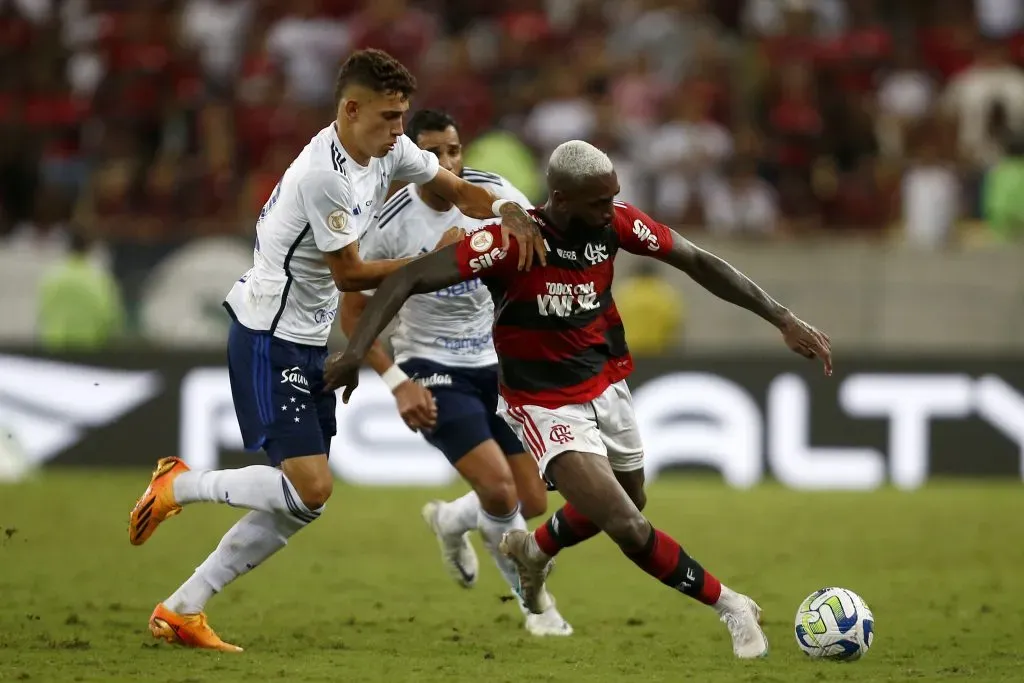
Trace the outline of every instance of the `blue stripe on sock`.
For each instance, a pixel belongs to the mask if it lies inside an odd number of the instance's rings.
[[[293,516],[302,521],[308,524],[317,519],[319,515],[317,513],[309,512],[300,507],[291,492],[287,479],[282,475],[282,486],[286,505]]]

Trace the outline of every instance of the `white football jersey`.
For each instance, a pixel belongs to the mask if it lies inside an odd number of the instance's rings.
[[[492,337],[493,303],[489,292],[478,278],[434,292],[411,296],[399,312],[397,325],[391,339],[397,363],[412,358],[423,358],[454,367],[481,367],[497,364]],[[433,250],[443,233],[451,227],[461,227],[470,231],[481,225],[494,223],[496,219],[477,220],[467,217],[454,207],[445,212],[437,212],[423,202],[415,186],[410,185],[395,194],[384,206],[378,226],[365,236],[360,247],[362,257],[367,260],[416,256]],[[462,177],[469,182],[483,185],[495,194],[528,208],[532,205],[521,192],[499,175],[466,168]]]
[[[336,251],[356,242],[377,223],[390,183],[394,180],[423,184],[434,179],[440,166],[435,154],[419,149],[406,135],[399,138],[395,148],[382,158],[372,158],[365,167],[349,158],[332,124],[320,131],[293,161],[276,186],[257,220],[253,267],[236,282],[224,300],[230,312],[243,325],[256,331],[269,331],[278,338],[302,344],[325,346],[338,306],[339,294],[322,253]]]

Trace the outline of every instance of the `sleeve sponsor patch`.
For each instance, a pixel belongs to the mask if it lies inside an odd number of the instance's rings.
[[[485,253],[490,249],[494,241],[493,235],[488,231],[481,231],[472,235],[470,239],[470,246],[476,253]]]
[[[327,224],[332,231],[336,232],[340,232],[344,231],[348,223],[347,212],[343,209],[338,209],[330,213],[327,218]]]

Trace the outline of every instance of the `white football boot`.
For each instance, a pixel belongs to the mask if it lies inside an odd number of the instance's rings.
[[[549,594],[544,598],[542,598],[542,602],[549,604],[548,608],[540,614],[531,613],[521,599],[517,597],[516,601],[525,619],[524,627],[532,635],[540,637],[553,636],[569,636],[573,634],[573,628],[562,616],[555,606],[555,599]]]
[[[465,588],[472,588],[476,583],[479,567],[478,557],[469,539],[469,531],[460,535],[447,534],[439,523],[438,517],[443,501],[435,500],[427,503],[422,509],[422,517],[435,535],[438,541],[444,566],[449,575],[461,586]]]
[[[761,608],[750,598],[722,585],[722,592],[718,602],[714,606],[722,622],[726,624],[731,637],[735,656],[742,659],[749,659],[767,657],[769,648],[768,641],[761,627]]]
[[[543,615],[553,604],[553,600],[545,588],[545,580],[551,568],[552,560],[536,547],[536,543],[531,532],[516,529],[505,532],[499,545],[499,551],[515,563],[519,585],[513,589],[530,612],[536,615]]]

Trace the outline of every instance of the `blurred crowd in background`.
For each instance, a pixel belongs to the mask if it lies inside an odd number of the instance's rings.
[[[409,65],[421,85],[412,107],[442,107],[460,120],[468,164],[505,175],[533,199],[544,200],[543,162],[552,148],[566,139],[584,138],[610,152],[619,172],[624,197],[670,225],[736,237],[787,239],[857,232],[929,249],[959,244],[965,233],[995,243],[1024,237],[1024,1],[1012,0],[288,0],[0,0],[0,242],[68,247],[73,233],[102,243],[122,286],[189,240],[217,234],[250,240],[255,217],[283,171],[309,138],[334,117],[333,87],[337,66],[352,49],[379,46]]]

